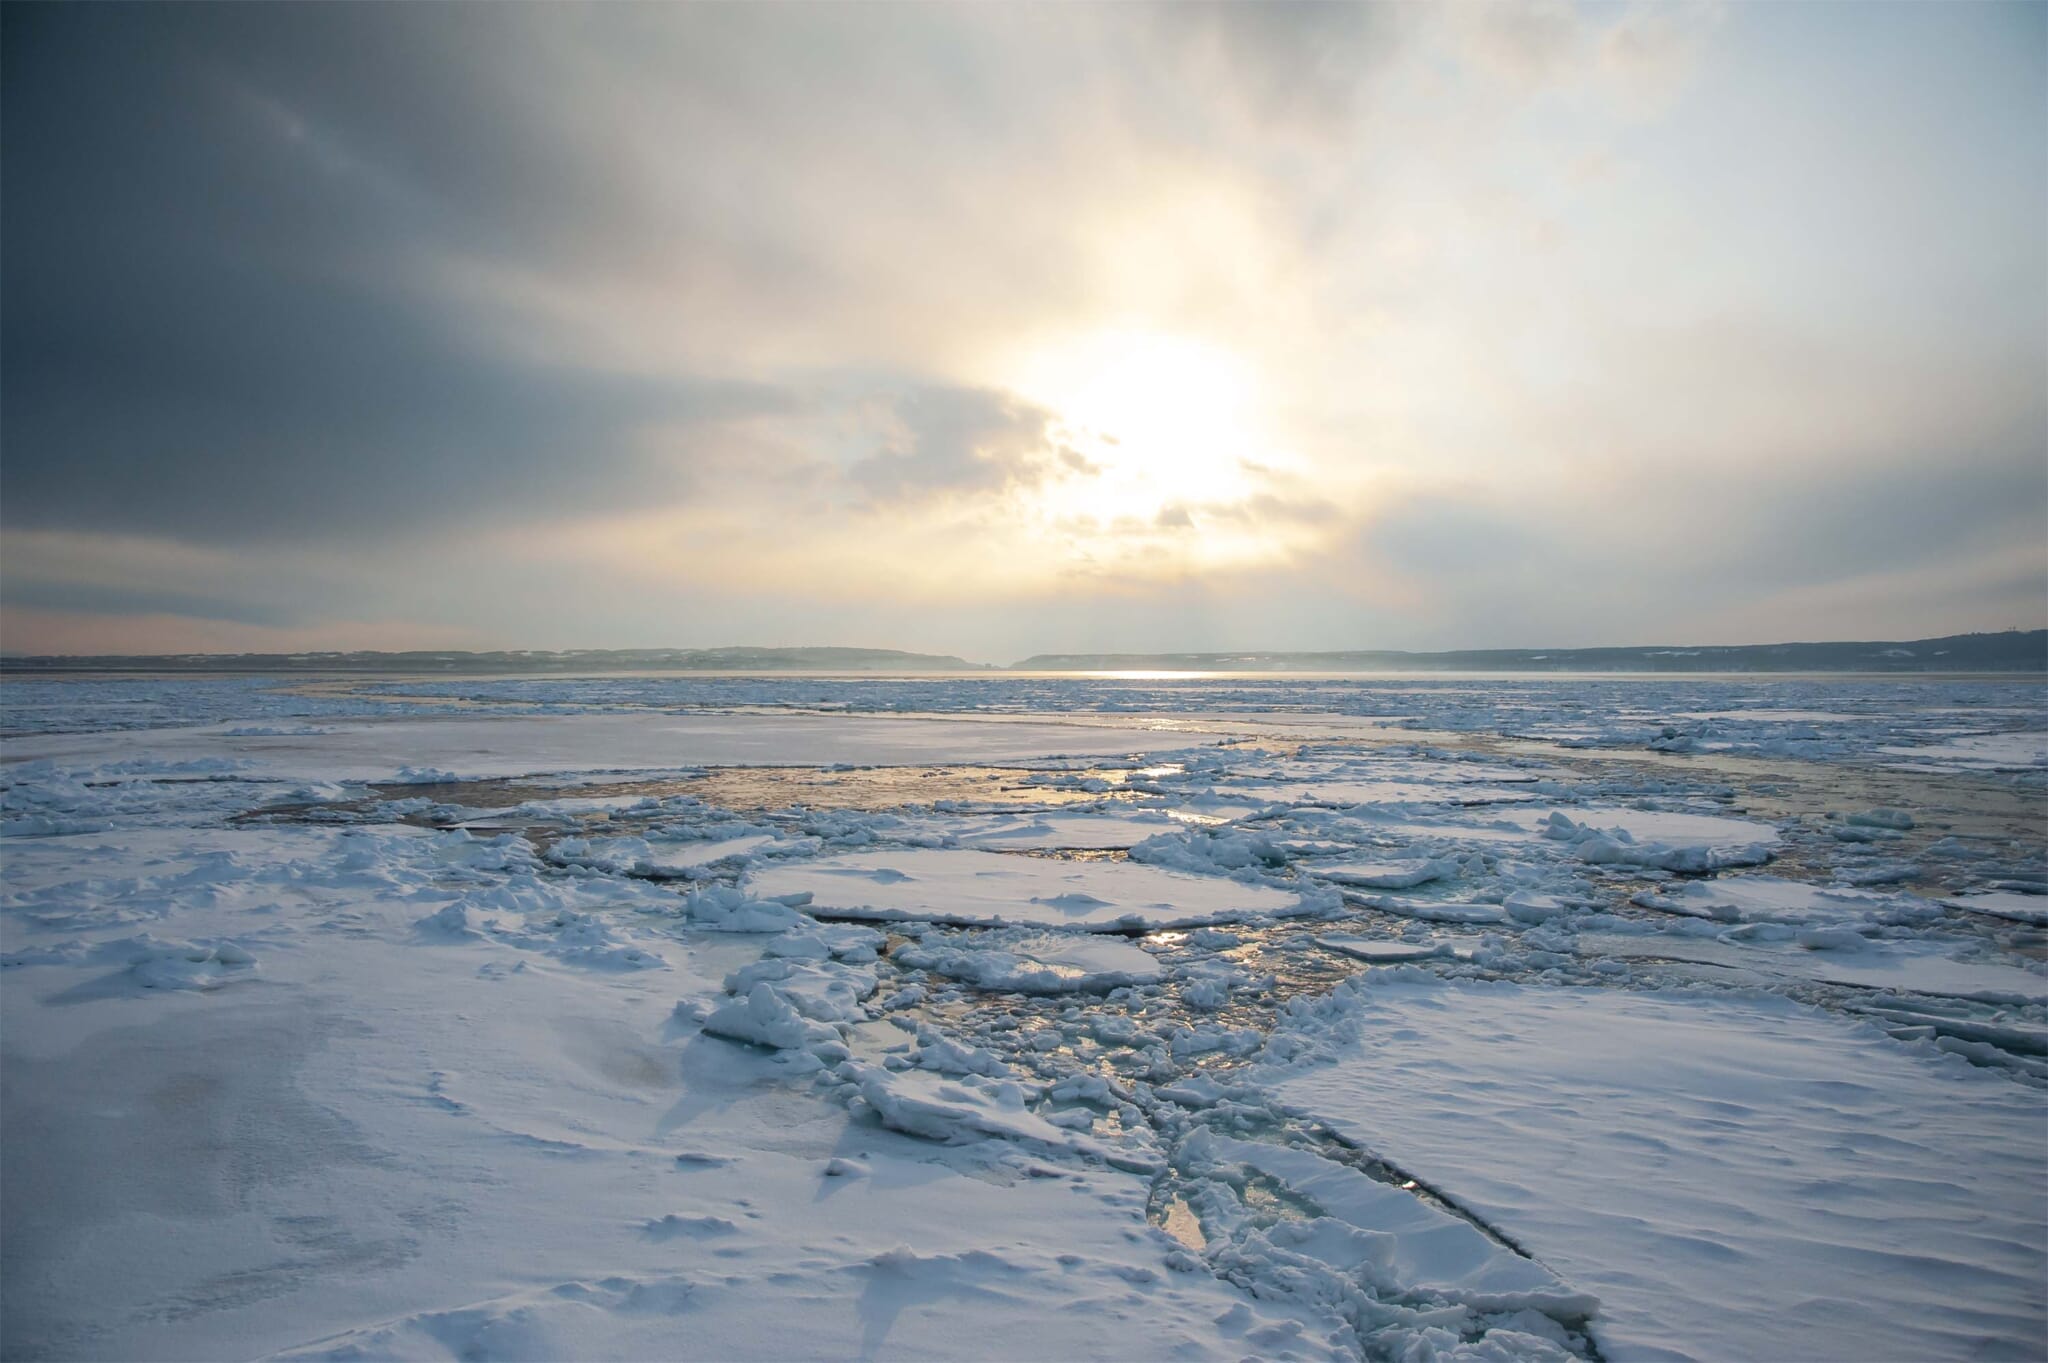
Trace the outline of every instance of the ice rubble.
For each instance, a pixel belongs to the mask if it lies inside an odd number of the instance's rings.
[[[636,836],[561,839],[549,848],[546,859],[559,864],[583,866],[616,874],[651,878],[693,879],[721,862],[744,859],[774,841],[774,830],[700,839],[654,841]]]
[[[1222,1136],[1200,1127],[1174,1150],[1174,1164],[1185,1175],[1230,1179],[1238,1168],[1266,1175],[1315,1214],[1255,1229],[1231,1249],[1228,1261],[1239,1270],[1266,1277],[1307,1257],[1344,1275],[1358,1275],[1386,1296],[1440,1299],[1488,1312],[1534,1311],[1575,1324],[1595,1314],[1599,1302],[1590,1294],[1569,1287],[1544,1266],[1489,1237],[1473,1223],[1397,1187],[1309,1150]]]
[[[1157,959],[1140,948],[1115,937],[1053,933],[1009,939],[1000,945],[921,943],[904,944],[892,954],[900,964],[965,982],[985,990],[1032,994],[1099,993],[1126,986],[1159,982],[1164,972]]]
[[[1631,866],[1678,872],[1698,873],[1763,864],[1773,856],[1769,844],[1777,839],[1776,831],[1764,825],[1721,817],[1645,811],[1602,811],[1581,823],[1561,810],[1550,810],[1542,825],[1542,836],[1567,844],[1577,859],[1592,864]],[[1590,819],[1605,815],[1609,826],[1596,826]],[[1639,831],[1653,841],[1638,844]]]

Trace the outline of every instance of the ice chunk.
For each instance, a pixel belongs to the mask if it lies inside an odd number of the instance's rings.
[[[145,934],[128,942],[132,976],[145,989],[209,990],[236,979],[248,977],[256,968],[255,958],[239,945],[228,941],[200,944],[159,940]]]
[[[1433,939],[1420,942],[1367,938],[1346,934],[1325,934],[1315,938],[1318,943],[1328,948],[1364,961],[1387,964],[1448,957],[1455,953],[1450,943]]]
[[[836,1028],[806,1016],[787,995],[768,982],[755,985],[744,997],[734,999],[713,1012],[703,1023],[704,1032],[781,1051],[843,1045]]]
[[[1105,1149],[1094,1140],[1052,1123],[1028,1110],[1029,1092],[1014,1079],[951,1078],[920,1070],[894,1072],[870,1067],[861,1072],[858,1082],[859,1098],[884,1126],[928,1139],[954,1143],[992,1136],[1019,1140],[1101,1156]]]
[[[550,847],[547,859],[558,864],[584,866],[619,874],[653,878],[684,878],[724,860],[742,857],[773,841],[771,833],[703,840],[653,842],[641,837],[567,838]]]
[[[987,989],[1031,994],[1105,991],[1129,985],[1151,983],[1161,978],[1162,970],[1154,956],[1121,938],[1060,933],[1013,939],[1000,948],[963,946],[951,943],[905,944],[892,954],[898,964],[915,969],[925,969]]]
[[[1694,881],[1636,894],[1633,903],[1670,913],[1730,922],[1747,921],[1816,922],[1847,917],[1867,917],[1906,905],[1911,901],[1861,890],[1820,886],[1765,876],[1736,876]]]
[[[954,821],[943,826],[963,846],[990,850],[1101,849],[1126,849],[1177,825],[1164,812],[1060,813]]]
[[[1857,813],[1846,815],[1844,822],[1853,826],[1899,831],[1909,830],[1915,827],[1915,821],[1911,814],[1901,809],[1880,807]]]
[[[1953,896],[1939,901],[1945,906],[2031,924],[2048,925],[2048,896],[2006,891],[1978,891]]]
[[[713,886],[692,893],[684,899],[684,908],[692,926],[711,931],[741,933],[779,933],[803,924],[807,920],[787,904],[774,900],[753,898],[734,886]]]
[[[1361,888],[1394,889],[1409,888],[1442,878],[1446,873],[1445,865],[1437,861],[1425,858],[1390,862],[1357,862],[1310,868],[1309,874],[1336,884]]]
[[[1085,862],[1019,857],[983,851],[923,848],[850,854],[756,870],[745,883],[751,893],[765,897],[807,892],[814,916],[923,921],[976,926],[1029,925],[1103,931],[1182,926],[1301,912],[1313,906],[1297,895],[1270,887],[1122,862]]]
[[[1500,923],[1506,921],[1506,914],[1501,905],[1475,902],[1405,899],[1387,895],[1358,896],[1355,901],[1384,912],[1429,922],[1476,924]]]
[[[1552,1271],[1489,1237],[1475,1225],[1422,1200],[1414,1192],[1379,1180],[1309,1150],[1231,1138],[1202,1128],[1186,1139],[1175,1152],[1174,1163],[1187,1171],[1208,1172],[1231,1164],[1263,1173],[1321,1214],[1307,1222],[1283,1223],[1266,1234],[1268,1243],[1363,1276],[1386,1294],[1456,1301],[1481,1311],[1534,1310],[1565,1321],[1581,1321],[1599,1309],[1596,1297],[1563,1284]]]
[[[1565,913],[1567,906],[1558,896],[1523,890],[1511,893],[1504,900],[1502,906],[1508,916],[1518,922],[1536,924],[1546,922]]]

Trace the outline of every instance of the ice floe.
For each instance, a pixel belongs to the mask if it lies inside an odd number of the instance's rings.
[[[1179,927],[1313,911],[1316,902],[1279,889],[1128,863],[1047,861],[974,850],[905,849],[822,858],[757,870],[748,876],[747,889],[762,897],[809,894],[808,911],[820,917],[915,921],[982,926],[1031,925],[1111,932]]]
[[[1602,1303],[1594,1328],[1608,1359],[1902,1357],[1925,1359],[2019,1356],[2039,1344],[2048,1249],[2048,1185],[2041,1176],[2043,1109],[2037,1096],[2000,1078],[1785,1001],[1474,985],[1383,983],[1356,992],[1334,1018],[1321,1062],[1275,1079],[1274,1092],[1443,1192]]]
[[[1007,938],[1001,945],[949,946],[936,941],[906,944],[892,953],[898,965],[958,979],[982,989],[1035,994],[1102,992],[1131,985],[1158,982],[1164,971],[1152,954],[1116,937],[1059,933]]]
[[[1979,891],[1950,897],[1940,902],[1954,908],[2030,924],[2048,924],[2048,895],[2002,891]]]

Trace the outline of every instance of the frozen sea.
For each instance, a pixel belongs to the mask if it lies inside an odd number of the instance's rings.
[[[708,1359],[1957,1360],[2048,1358],[2048,693],[2037,680],[1873,678],[986,677],[13,678],[0,682],[0,1347],[5,1359]]]

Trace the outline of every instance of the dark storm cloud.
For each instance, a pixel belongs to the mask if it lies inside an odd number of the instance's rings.
[[[11,527],[120,530],[222,540],[375,535],[471,514],[669,500],[686,491],[687,469],[650,459],[638,433],[790,406],[789,395],[746,385],[627,378],[522,360],[516,342],[424,282],[429,251],[542,250],[571,238],[622,189],[524,108],[500,93],[520,72],[514,47],[485,86],[476,54],[504,32],[476,6],[15,6],[4,17],[4,318],[5,462],[0,464],[0,513]]]
[[[160,614],[181,616],[199,620],[262,626],[280,626],[299,623],[305,612],[295,607],[202,594],[55,581],[24,581],[17,578],[7,584],[10,603],[30,609],[96,615],[121,616]]]

